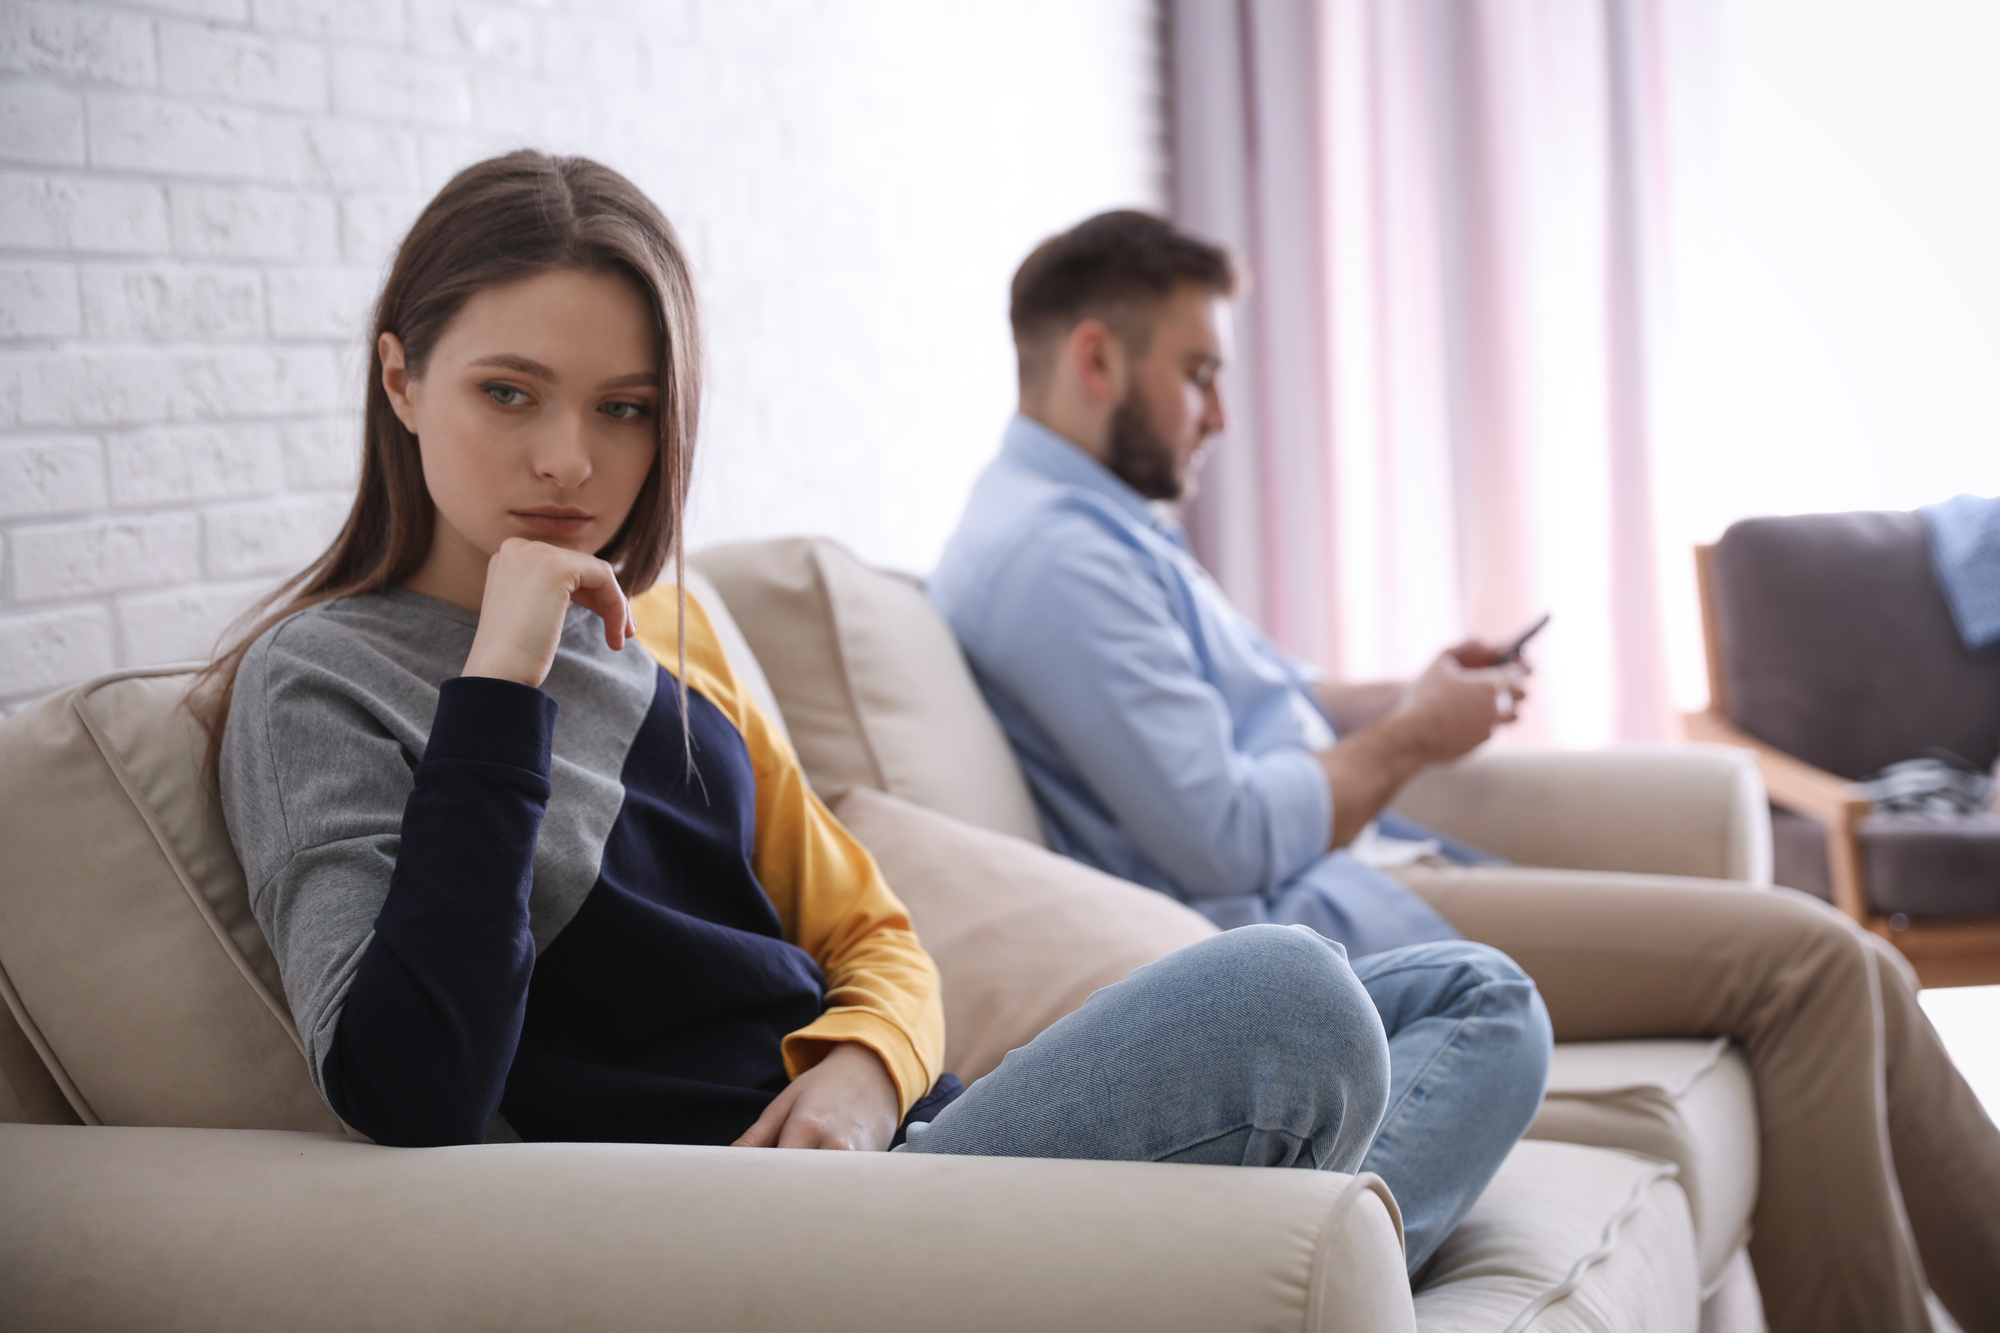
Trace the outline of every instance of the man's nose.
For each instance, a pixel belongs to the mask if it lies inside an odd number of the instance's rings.
[[[1212,435],[1220,433],[1226,426],[1225,416],[1218,387],[1212,384],[1204,392],[1204,411],[1201,423],[1205,434]]]

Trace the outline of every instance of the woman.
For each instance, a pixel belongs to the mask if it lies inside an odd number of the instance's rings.
[[[919,1151],[1279,1165],[1353,1171],[1376,1140],[1392,1084],[1382,1023],[1339,948],[1304,930],[1260,926],[1207,940],[1106,989],[966,1092],[943,1071],[936,972],[873,863],[811,794],[787,748],[738,688],[699,605],[667,593],[646,599],[649,639],[675,647],[671,674],[641,646],[629,592],[650,587],[676,545],[699,406],[699,333],[689,269],[665,218],[628,181],[595,163],[520,152],[471,167],[444,188],[404,241],[377,308],[360,493],[341,535],[210,672],[219,776],[230,829],[324,1097],[346,1121],[384,1144],[449,1144],[504,1137],[709,1143]],[[1440,1224],[1410,1247],[1413,1272],[1488,1180],[1540,1101],[1541,1064],[1511,1101],[1482,1105],[1475,1167],[1443,1183],[1413,1169],[1406,1209],[1433,1195]],[[1516,971],[1485,1004],[1540,1012],[1532,987]],[[1453,1022],[1473,1042],[1481,1021]]]

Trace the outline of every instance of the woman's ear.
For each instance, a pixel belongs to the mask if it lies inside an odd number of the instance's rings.
[[[384,331],[378,341],[378,354],[382,364],[382,384],[393,411],[414,437],[417,433],[413,399],[411,392],[417,382],[409,375],[403,345],[395,334]]]

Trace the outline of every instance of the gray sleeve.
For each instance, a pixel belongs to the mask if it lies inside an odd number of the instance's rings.
[[[317,1086],[349,986],[388,892],[416,758],[407,742],[424,734],[435,708],[435,690],[367,654],[335,626],[306,616],[285,622],[262,637],[242,660],[226,722],[219,769],[223,809],[234,847],[244,868],[253,912],[273,950]]]

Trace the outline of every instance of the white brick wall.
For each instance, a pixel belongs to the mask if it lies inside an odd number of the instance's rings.
[[[628,173],[666,207],[695,258],[710,323],[710,388],[692,520],[695,542],[796,531],[829,532],[881,562],[928,567],[1010,408],[1012,364],[1004,324],[1006,278],[1033,241],[1091,210],[1164,198],[1154,0],[1020,0],[972,5],[859,0],[5,0],[0,5],[0,710],[113,666],[200,657],[234,613],[320,550],[343,515],[353,480],[367,309],[392,248],[427,195],[466,162],[521,144],[593,155]]]

